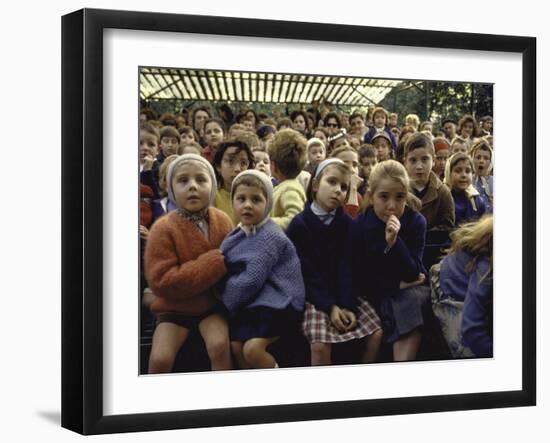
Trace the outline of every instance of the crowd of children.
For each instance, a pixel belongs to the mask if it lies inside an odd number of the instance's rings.
[[[376,106],[368,114],[295,110],[287,118],[277,106],[269,116],[246,108],[237,117],[225,103],[216,111],[200,106],[187,113],[157,115],[146,107],[140,113],[139,147],[142,272],[140,301],[155,318],[147,372],[152,374],[173,371],[176,356],[192,332],[201,334],[212,370],[278,367],[279,362],[271,346],[285,336],[301,337],[309,343],[307,362],[312,365],[334,364],[334,349],[344,343],[358,343],[361,351],[356,362],[403,361],[421,358],[422,345],[441,335],[439,346],[423,357],[492,356],[492,259],[493,155],[492,118],[486,115],[478,122],[472,115],[444,119],[436,132],[433,123],[408,114],[400,128],[398,115]],[[458,308],[449,323],[448,299]]]

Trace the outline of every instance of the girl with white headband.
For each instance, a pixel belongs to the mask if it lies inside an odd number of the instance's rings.
[[[262,172],[255,170],[246,170],[235,177],[232,183],[231,194],[234,215],[240,224],[226,237],[221,246],[228,272],[227,277],[221,285],[222,300],[231,315],[229,320],[232,351],[240,368],[269,368],[278,367],[274,357],[265,349],[294,327],[298,331],[299,323],[299,313],[303,311],[305,294],[299,259],[292,243],[280,228],[269,217],[273,203],[273,189],[270,178]]]
[[[303,211],[294,218],[287,230],[287,234],[296,247],[301,264],[306,291],[306,306],[302,328],[304,333],[310,344],[312,365],[326,365],[332,363],[332,345],[366,337],[367,346],[362,357],[362,362],[368,363],[376,360],[382,337],[382,333],[380,321],[375,311],[366,300],[355,296],[353,291],[348,237],[352,219],[342,208],[348,197],[352,172],[344,162],[337,158],[328,158],[320,163],[315,172],[308,190],[308,200]]]
[[[144,259],[146,277],[154,296],[150,308],[156,319],[148,372],[153,373],[171,372],[176,356],[192,330],[198,330],[204,340],[211,363],[211,369],[232,369],[231,356],[225,310],[216,297],[212,286],[226,273],[223,255],[219,248],[224,238],[232,229],[232,223],[228,216],[221,211],[211,206],[217,189],[214,171],[207,159],[195,154],[186,154],[176,158],[169,166],[166,179],[168,195],[177,208],[156,221],[149,234]]]

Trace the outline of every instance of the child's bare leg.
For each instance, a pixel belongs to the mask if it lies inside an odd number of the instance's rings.
[[[382,329],[379,329],[367,337],[366,341],[367,347],[362,357],[362,363],[372,363],[377,361],[379,351],[381,344],[383,333]]]
[[[273,356],[265,350],[267,347],[278,339],[278,337],[271,338],[253,338],[245,342],[243,348],[243,352],[244,358],[248,366],[252,368],[273,368],[276,366],[276,362]]]
[[[319,342],[310,344],[311,356],[311,366],[322,365],[331,365],[331,353],[332,345],[329,343],[322,343]]]
[[[173,323],[164,322],[157,325],[153,334],[151,352],[149,360],[149,366],[148,370],[149,374],[164,373],[169,372],[172,370],[177,353],[189,335],[189,330]]]
[[[232,341],[231,344],[231,349],[239,367],[239,368],[244,369],[248,369],[249,367],[246,362],[244,358],[243,351],[243,342],[236,341]]]
[[[421,335],[420,330],[416,329],[408,334],[402,337],[394,343],[393,347],[394,361],[405,361],[414,360],[416,356],[418,350],[420,346],[421,339]]]
[[[227,321],[219,314],[215,313],[203,319],[198,326],[200,333],[204,340],[211,364],[211,370],[219,370],[232,369],[231,355]]]

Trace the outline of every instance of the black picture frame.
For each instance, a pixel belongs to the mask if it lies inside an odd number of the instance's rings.
[[[536,38],[528,37],[458,33],[235,18],[87,9],[63,16],[62,21],[62,370],[62,426],[82,434],[96,434],[327,419],[536,405],[536,57]],[[508,52],[521,54],[523,74],[522,87],[522,149],[523,173],[522,242],[522,389],[513,391],[299,404],[268,405],[264,406],[106,416],[103,410],[103,298],[103,211],[102,207],[103,179],[102,117],[103,101],[103,30],[119,29],[277,38],[434,48]]]

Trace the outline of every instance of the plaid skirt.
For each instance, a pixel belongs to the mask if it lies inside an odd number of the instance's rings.
[[[331,324],[329,315],[322,311],[318,310],[311,304],[306,302],[306,305],[302,327],[303,332],[309,343],[343,343],[355,339],[359,339],[372,334],[381,328],[380,320],[374,309],[366,300],[359,298],[359,303],[356,309],[357,325],[355,329],[341,333]]]

